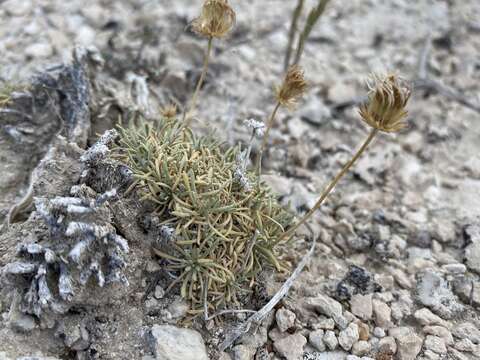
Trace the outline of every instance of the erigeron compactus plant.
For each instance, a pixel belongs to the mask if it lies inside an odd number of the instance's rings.
[[[272,111],[265,123],[251,119],[244,122],[251,131],[250,143],[243,152],[240,146],[229,147],[210,136],[197,136],[190,127],[210,59],[214,40],[226,36],[235,25],[235,12],[226,0],[206,0],[203,5],[201,15],[191,23],[194,31],[208,39],[203,69],[191,100],[183,115],[177,115],[174,107],[165,108],[158,120],[151,122],[143,121],[122,129],[113,157],[128,165],[135,177],[134,187],[144,200],[154,205],[154,214],[158,219],[158,239],[153,250],[173,278],[169,290],[178,285],[181,295],[191,302],[193,314],[204,313],[240,307],[245,304],[260,272],[269,267],[279,271],[287,271],[278,253],[278,245],[294,238],[296,230],[308,221],[314,212],[318,210],[339,181],[365,151],[380,132],[396,132],[405,127],[406,107],[410,94],[409,86],[395,75],[374,76],[369,84],[368,101],[359,108],[359,116],[371,129],[366,139],[352,158],[328,184],[311,210],[297,220],[279,204],[267,185],[261,181],[261,167],[263,154],[268,145],[270,129],[274,126],[277,114],[283,107],[292,110],[308,88],[303,71],[298,63],[306,39],[300,40],[295,63],[289,66],[282,82],[275,90]],[[258,156],[254,166],[250,164],[252,145],[256,138],[260,140]]]

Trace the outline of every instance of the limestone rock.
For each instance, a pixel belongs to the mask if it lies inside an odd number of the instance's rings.
[[[151,330],[151,335],[150,342],[157,360],[209,360],[204,342],[200,334],[195,330],[179,328],[171,325],[154,325]]]
[[[356,316],[361,319],[365,321],[370,320],[372,317],[373,310],[372,303],[372,294],[363,295],[359,294],[352,296],[350,302],[351,312]]]
[[[448,351],[447,350],[444,340],[440,337],[432,335],[428,335],[425,339],[424,345],[425,349],[431,350],[432,351],[438,354],[444,354]]]
[[[323,339],[325,344],[328,348],[328,349],[332,351],[336,349],[338,345],[338,340],[334,332],[330,330],[327,330],[325,334]]]
[[[287,309],[283,308],[279,309],[276,313],[276,322],[278,327],[281,332],[285,332],[286,331],[294,325],[296,317],[295,313]]]
[[[343,315],[343,309],[341,304],[335,300],[327,296],[323,295],[318,295],[317,297],[308,299],[307,301],[307,305],[312,308],[319,313],[331,317],[340,328],[344,329],[349,324]]]
[[[385,303],[381,301],[377,300],[373,300],[373,313],[375,318],[375,322],[379,327],[384,328],[388,328],[392,325],[391,318],[391,313],[392,311],[390,307]]]
[[[352,347],[354,343],[358,341],[359,337],[358,327],[357,324],[351,323],[346,329],[342,330],[339,334],[338,340],[340,345],[344,350],[349,351]]]
[[[297,334],[290,335],[284,338],[278,340],[274,342],[273,346],[277,353],[282,356],[288,360],[300,360],[303,355],[303,349],[307,342],[307,340],[302,334],[296,333]]]
[[[314,348],[320,352],[321,352],[325,351],[326,347],[326,346],[323,339],[324,335],[324,331],[322,330],[314,330],[316,331],[312,331],[309,335],[309,342]]]
[[[389,335],[395,338],[397,343],[397,352],[399,360],[415,360],[421,349],[423,343],[423,339],[414,332],[412,328],[406,327],[398,327],[389,330]]]

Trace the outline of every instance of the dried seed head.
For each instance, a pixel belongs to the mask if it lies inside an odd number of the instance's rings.
[[[200,35],[208,37],[222,38],[228,34],[235,24],[236,18],[236,14],[229,4],[227,0],[206,0],[203,6],[201,15],[192,22],[192,27],[194,31]]]
[[[372,127],[381,131],[388,132],[396,132],[406,127],[404,120],[408,113],[406,107],[411,94],[411,90],[404,80],[393,74],[389,74],[384,76],[373,75],[367,83],[370,90],[368,96],[368,101],[359,107],[359,113],[363,121]]]
[[[176,117],[177,113],[177,106],[174,104],[170,104],[165,106],[161,109],[161,114],[164,118],[168,119],[172,119]]]
[[[285,78],[281,86],[276,87],[276,98],[278,102],[289,109],[293,109],[296,105],[298,99],[304,95],[307,89],[308,85],[304,77],[304,73],[300,66],[292,65],[288,70]]]

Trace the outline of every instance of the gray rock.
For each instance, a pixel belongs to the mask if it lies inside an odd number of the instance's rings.
[[[462,339],[456,342],[455,342],[454,346],[457,350],[465,352],[475,353],[480,350],[480,346],[479,345],[475,345],[471,340],[467,339]]]
[[[450,274],[463,274],[466,272],[467,268],[464,264],[458,263],[454,263],[452,264],[446,264],[442,266],[442,269],[446,272]]]
[[[375,327],[373,331],[373,335],[378,338],[382,338],[386,336],[385,330],[384,329],[379,327]]]
[[[395,280],[402,288],[406,289],[410,289],[414,286],[411,280],[407,275],[405,272],[400,269],[396,268],[389,269],[392,276],[393,276]]]
[[[358,326],[354,323],[350,323],[347,328],[339,332],[338,340],[340,345],[344,350],[349,351],[352,347],[354,343],[358,341],[359,337]]]
[[[309,342],[314,348],[320,352],[321,352],[325,351],[326,347],[326,346],[323,339],[324,335],[324,331],[322,330],[316,330],[309,333]]]
[[[40,355],[35,355],[33,356],[27,356],[17,357],[16,360],[60,360],[59,358],[47,356],[47,357]],[[0,358],[1,360],[1,356]]]
[[[284,338],[288,336],[289,336],[289,334],[280,332],[280,330],[276,327],[274,328],[268,332],[268,336],[271,340],[275,342],[276,341]]]
[[[333,351],[329,352],[326,352],[310,354],[310,356],[308,356],[308,355],[304,357],[304,360],[346,360],[346,356],[349,356],[343,351]]]
[[[371,345],[369,342],[360,340],[362,341],[355,342],[352,348],[352,352],[354,355],[361,356],[368,354],[371,350]]]
[[[391,306],[391,314],[394,319],[398,321],[402,320],[406,316],[410,316],[414,307],[414,303],[411,297],[409,292],[403,292],[399,297],[398,301],[392,302],[390,306]]]
[[[53,50],[52,46],[48,43],[33,43],[25,48],[24,52],[27,57],[34,58],[45,58],[51,56],[53,52]]]
[[[183,299],[181,297],[177,297],[168,307],[167,309],[168,311],[171,315],[173,319],[178,319],[184,317],[187,313],[190,308],[189,304]]]
[[[424,350],[423,353],[423,357],[420,359],[425,360],[440,360],[440,355],[430,350]]]
[[[469,322],[466,322],[458,324],[452,328],[452,334],[457,338],[461,339],[465,338],[470,340],[471,341],[475,344],[480,344],[480,329],[478,328],[473,324]]]
[[[340,328],[344,329],[349,324],[343,315],[343,309],[341,304],[335,300],[325,295],[319,295],[314,298],[309,298],[306,305],[312,308],[319,313],[327,316],[331,317]]]
[[[397,355],[399,360],[415,360],[421,349],[423,343],[423,339],[414,332],[412,328],[406,327],[398,327],[389,330],[389,335],[396,339],[397,347]]]
[[[164,297],[165,293],[164,289],[159,285],[158,284],[155,288],[154,293],[154,297],[157,299],[162,299]]]
[[[384,328],[388,328],[392,326],[391,315],[392,311],[390,307],[385,303],[381,301],[374,299],[372,305],[373,303],[373,312],[375,320],[375,322],[379,327]]]
[[[154,325],[151,330],[150,343],[157,360],[209,360],[204,342],[200,334],[195,330],[179,328],[171,325]]]
[[[454,360],[472,360],[474,359],[461,352],[453,348],[449,348],[449,350],[448,355]]]
[[[333,330],[335,327],[335,323],[333,319],[325,317],[326,316],[319,316],[318,319],[319,320],[312,325],[314,329]]]
[[[430,310],[426,308],[422,308],[422,309],[417,310],[414,314],[415,319],[422,325],[439,325],[448,328],[450,328],[450,324],[438,316],[432,313]]]
[[[476,225],[469,225],[465,230],[466,235],[468,236],[471,242],[465,249],[465,253],[466,265],[472,270],[480,274],[480,226]]]
[[[149,273],[154,273],[161,270],[161,268],[158,262],[159,261],[148,260],[146,264],[146,266],[145,271]]]
[[[325,344],[328,348],[330,350],[334,350],[337,348],[338,344],[338,340],[334,332],[330,330],[329,330],[325,332],[323,339],[323,340]]]
[[[63,334],[65,346],[70,349],[76,351],[82,351],[87,349],[90,345],[89,335],[87,329],[82,325],[73,324],[62,330],[64,331],[59,331]],[[57,329],[57,333],[59,332]]]
[[[447,329],[441,326],[426,326],[422,329],[425,334],[438,336],[444,340],[445,344],[449,345],[453,344],[453,337],[450,331]],[[466,338],[467,334],[465,334]]]
[[[452,292],[448,284],[441,275],[431,270],[428,270],[418,276],[417,287],[417,298],[423,305],[428,307],[443,318],[450,319],[463,309],[462,305],[457,302],[457,298]]]
[[[223,353],[220,353],[219,358],[218,360],[232,360],[232,357],[230,356],[231,355],[225,352],[221,352]]]
[[[355,355],[347,355],[346,360],[361,360],[361,358]]]
[[[480,306],[480,286],[475,286],[477,280],[472,276],[459,276],[454,279],[453,284],[453,290],[458,297],[466,304],[472,305],[478,307]]]
[[[284,332],[291,328],[294,325],[296,317],[295,313],[287,309],[283,308],[280,308],[276,313],[276,322],[278,327],[281,332]]]
[[[351,311],[354,315],[363,320],[367,321],[371,319],[373,311],[372,302],[372,294],[362,295],[358,294],[351,297],[350,302]]]
[[[390,336],[388,336],[381,339],[378,344],[378,349],[381,353],[394,355],[397,351],[397,345],[394,337]]]
[[[22,314],[19,312],[15,312],[11,317],[9,320],[9,324],[12,329],[16,331],[23,332],[29,332],[35,329],[37,325],[36,324],[35,319],[33,316]]]
[[[233,353],[233,359],[236,360],[253,360],[256,351],[257,350],[245,345],[237,345],[232,349]]]
[[[288,360],[298,360],[302,359],[303,353],[303,349],[307,342],[307,340],[302,334],[296,333],[297,334],[290,335],[284,338],[275,341],[273,345],[276,352]]]
[[[444,354],[448,351],[447,350],[444,340],[440,337],[432,335],[427,335],[425,339],[424,344],[425,349],[426,349],[430,350],[438,354]]]

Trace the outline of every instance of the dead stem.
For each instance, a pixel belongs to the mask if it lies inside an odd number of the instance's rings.
[[[219,347],[222,352],[233,344],[239,337],[248,332],[252,324],[260,324],[276,306],[288,293],[294,283],[310,260],[314,253],[316,245],[316,238],[312,236],[313,241],[309,250],[299,263],[288,279],[284,283],[274,296],[261,309],[256,312],[244,322],[226,334],[224,340]]]
[[[190,104],[188,110],[184,114],[184,122],[187,127],[190,125],[193,113],[195,109],[198,98],[199,93],[205,79],[208,69],[212,49],[213,37],[209,37],[207,49],[205,56],[203,68]]]
[[[268,120],[261,146],[257,159],[256,169],[258,178],[258,183],[260,183],[261,167],[262,160],[263,154],[267,144],[269,136],[269,133],[272,127],[277,113],[282,103],[278,102],[277,103]]]
[[[298,0],[298,3],[296,7],[292,16],[292,20],[290,29],[285,59],[284,62],[284,71],[287,71],[289,66],[290,66],[291,57],[293,48],[292,47],[297,30],[298,26],[298,21],[302,12],[304,4],[304,0]]]
[[[320,0],[318,5],[312,9],[308,16],[307,21],[303,30],[299,38],[295,56],[294,65],[300,64],[299,63],[304,50],[305,44],[313,28],[325,10],[326,7],[330,0]]]
[[[314,206],[294,225],[288,230],[281,235],[279,240],[287,239],[294,235],[295,231],[311,217],[321,206],[325,200],[335,187],[341,178],[345,175],[364,152],[373,140],[380,130],[373,128],[369,135],[360,148],[355,154],[352,158],[341,170],[329,184],[324,190]]]

